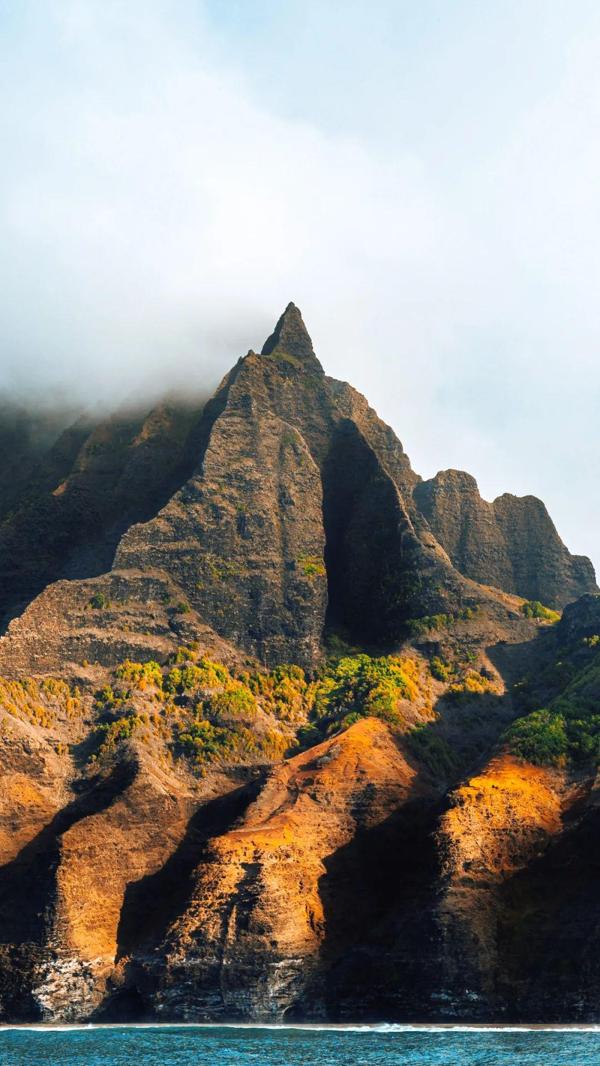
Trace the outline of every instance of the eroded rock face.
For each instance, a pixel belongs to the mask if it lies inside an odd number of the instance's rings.
[[[364,719],[343,734],[287,761],[270,775],[238,823],[226,834],[212,838],[190,874],[186,898],[180,911],[167,928],[163,940],[150,951],[141,942],[133,951],[124,979],[129,995],[147,996],[157,1016],[187,1019],[234,1018],[278,1020],[295,1009],[312,1016],[328,1016],[327,987],[332,969],[348,948],[347,935],[331,919],[331,905],[344,906],[354,895],[354,887],[345,881],[346,868],[335,859],[361,834],[377,833],[385,822],[414,797],[431,795],[432,787],[419,782],[417,767],[405,757],[385,723]]]
[[[496,985],[499,975],[498,942],[499,898],[504,884],[547,848],[551,840],[562,829],[561,802],[566,788],[561,775],[529,766],[511,757],[495,759],[480,775],[472,778],[452,794],[450,810],[442,817],[438,833],[443,891],[435,912],[442,939],[440,949],[446,984],[438,993],[442,1003],[459,1017],[467,1006],[470,1013],[482,1018],[498,1012]]]
[[[290,304],[260,355],[251,352],[231,370],[200,417],[178,429],[178,442],[167,462],[161,462],[153,499],[195,457],[195,469],[154,518],[130,526],[117,544],[112,571],[130,584],[129,603],[138,605],[138,621],[126,620],[131,630],[146,630],[145,588],[160,581],[168,585],[175,602],[192,611],[197,623],[268,664],[292,661],[312,668],[322,659],[325,624],[341,626],[354,641],[385,645],[400,638],[406,618],[443,611],[456,602],[476,601],[480,593],[457,573],[419,515],[410,496],[416,478],[398,440],[353,389],[325,377],[297,308]],[[0,662],[7,671],[30,658],[46,670],[52,659],[33,648],[33,630],[41,648],[53,647],[59,660],[72,661],[73,654],[107,665],[128,639],[100,625],[90,655],[90,618],[79,617],[80,635],[73,634],[73,619],[81,613],[83,581],[75,581],[55,592],[50,589],[12,624],[0,648]],[[173,411],[152,413],[137,434],[133,451],[128,437],[118,455],[118,493],[113,486],[115,461],[111,427],[99,427],[83,449],[91,464],[79,457],[77,465],[87,476],[98,464],[94,441],[109,436],[112,474],[108,482],[113,511],[134,484],[136,506],[149,507],[149,483],[137,473],[162,451]],[[84,492],[73,474],[54,494],[60,500]],[[58,598],[68,626],[63,628],[51,604]],[[131,503],[118,517],[122,527],[133,516]],[[52,631],[46,634],[45,615],[53,614]]]
[[[297,308],[289,305],[262,350],[240,359],[202,410],[161,406],[147,415],[72,428],[46,447],[23,447],[14,497],[8,502],[10,477],[0,477],[0,565],[7,611],[23,603],[0,642],[0,1019],[53,1021],[158,1019],[598,1019],[597,784],[588,763],[535,766],[509,753],[503,732],[519,712],[516,683],[525,678],[538,708],[557,695],[557,679],[590,666],[600,634],[600,601],[589,562],[568,555],[540,501],[507,497],[485,504],[470,476],[451,471],[421,483],[397,438],[353,388],[325,376]],[[392,653],[408,660],[403,702],[391,706],[386,671],[364,718],[360,701],[327,729],[308,723],[290,673],[280,670],[281,702],[260,664],[297,663],[309,672],[302,685],[313,693],[331,633],[344,652]],[[186,690],[181,671],[208,656],[212,673],[227,665],[231,699],[217,723],[207,719],[211,689]],[[523,613],[521,596],[561,605],[587,591],[554,628]],[[599,697],[594,673],[581,690],[590,705]],[[255,709],[252,692],[270,686],[270,703]],[[136,689],[130,680],[140,663],[151,667]],[[180,680],[162,684],[175,662]]]
[[[558,629],[561,640],[566,643],[592,638],[600,632],[600,594],[588,594],[581,597],[577,602],[567,606],[564,611]]]
[[[481,498],[474,477],[462,471],[448,470],[439,473],[431,480],[418,483],[414,490],[415,501],[434,534],[460,572],[473,579],[551,606],[560,607],[584,594],[597,592],[593,567],[587,558],[570,554],[558,535],[543,503],[532,496],[519,498],[506,493],[490,503]]]
[[[242,664],[244,654],[220,636],[191,610],[183,599],[181,589],[165,573],[149,570],[115,570],[98,578],[82,581],[52,583],[9,627],[6,635],[0,642],[0,672],[6,677],[21,677],[31,675],[58,675],[90,684],[103,676],[102,669],[128,659],[147,661],[151,659],[162,661],[177,647],[187,641],[198,641],[205,654],[225,663]]]
[[[64,430],[45,452],[29,454],[25,473],[14,472],[4,485],[0,480],[0,623],[5,624],[50,582],[60,577],[77,578],[100,574],[110,568],[119,538],[131,523],[152,517],[192,470],[202,449],[202,409],[165,402],[149,413],[115,416],[94,426],[83,418]]]
[[[200,471],[175,496],[152,523],[133,527],[120,543],[114,564],[121,569],[149,567],[167,572],[187,594],[191,603],[217,631],[269,662],[293,660],[306,664],[318,658],[326,601],[326,580],[323,563],[324,541],[320,473],[303,438],[295,428],[274,413],[268,395],[262,357],[249,355],[229,386],[226,407],[213,428]]]

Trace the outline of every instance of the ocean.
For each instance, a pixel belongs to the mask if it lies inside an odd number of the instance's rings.
[[[560,1066],[600,1066],[600,1027],[556,1029],[441,1027],[417,1027],[393,1025],[332,1027],[205,1026],[152,1026],[36,1027],[0,1028],[0,1066],[36,1066],[210,1066]]]

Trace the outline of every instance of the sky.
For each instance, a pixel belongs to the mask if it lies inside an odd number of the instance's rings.
[[[326,372],[352,382],[396,431],[421,476],[451,467],[470,470],[488,500],[506,491],[541,496],[568,546],[600,563],[600,10],[597,0],[451,0],[88,0],[0,0],[0,390],[29,403],[106,405],[154,397],[169,388],[191,393],[214,385],[239,355],[260,346],[290,299],[300,307]]]

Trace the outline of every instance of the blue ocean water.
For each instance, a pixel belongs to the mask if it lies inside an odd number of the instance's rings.
[[[397,1026],[384,1026],[369,1028],[304,1028],[159,1026],[145,1027],[103,1027],[41,1029],[19,1028],[0,1030],[0,1065],[9,1066],[40,1064],[44,1066],[174,1066],[561,1066],[600,1066],[600,1031],[491,1029],[419,1029]]]

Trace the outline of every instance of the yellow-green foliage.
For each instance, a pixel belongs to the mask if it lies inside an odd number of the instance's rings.
[[[176,754],[189,756],[200,769],[214,761],[226,762],[251,757],[267,761],[283,756],[293,739],[289,732],[252,728],[259,709],[274,716],[288,721],[296,717],[304,721],[303,699],[310,688],[300,667],[280,667],[271,672],[246,673],[234,677],[226,666],[197,654],[197,647],[187,646],[179,650],[166,668],[152,660],[145,663],[126,661],[115,670],[115,679],[122,687],[106,686],[96,697],[96,711],[117,713],[118,717],[98,727],[95,759],[109,756],[121,742],[138,733],[142,742],[149,742],[152,735],[162,738]],[[151,713],[138,713],[136,708],[140,700],[155,708]]]
[[[446,694],[451,697],[457,698],[493,693],[497,690],[494,682],[479,672],[473,669],[468,669],[459,680],[449,686]]]
[[[193,642],[188,645],[182,645],[170,659],[174,663],[179,664],[186,662],[195,661],[198,657],[198,642]]]
[[[197,655],[195,649],[180,650],[164,668],[154,661],[143,663],[126,661],[115,670],[115,678],[123,687],[106,686],[96,697],[96,710],[118,716],[98,729],[98,757],[110,754],[119,743],[142,729],[141,739],[147,736],[142,727],[166,740],[175,754],[187,755],[201,768],[210,763],[248,758],[270,760],[279,758],[296,743],[313,743],[349,725],[361,717],[374,716],[404,728],[402,701],[414,701],[421,692],[420,666],[414,659],[391,656],[376,658],[365,655],[348,656],[329,664],[319,679],[308,680],[299,665],[281,665],[271,670],[242,671],[235,677],[225,665]],[[153,709],[150,713],[139,713],[139,701]]]
[[[477,608],[473,608],[467,607],[451,613],[441,613],[433,615],[423,616],[416,618],[407,620],[406,625],[410,635],[416,637],[423,635],[431,631],[440,630],[449,628],[457,622],[470,619],[475,615]]]
[[[165,690],[172,692],[192,692],[202,690],[212,691],[221,689],[233,681],[227,667],[202,657],[198,663],[189,662],[182,666],[173,668],[165,678]]]
[[[121,741],[128,739],[141,727],[149,722],[148,716],[130,715],[119,718],[110,724],[104,724],[98,727],[98,735],[99,745],[97,750],[92,757],[94,759],[101,758],[113,752]]]
[[[452,674],[452,665],[448,663],[439,656],[433,656],[429,664],[431,675],[437,680],[443,682],[447,682],[450,678]]]
[[[163,672],[160,664],[152,660],[142,663],[127,660],[116,668],[115,675],[118,680],[127,682],[131,689],[143,691],[152,686],[162,691],[163,683]]]
[[[543,605],[540,601],[526,601],[520,607],[521,613],[526,617],[543,621],[549,624],[553,624],[559,621],[561,616],[560,613]]]
[[[74,718],[82,713],[83,705],[79,690],[71,687],[61,679],[49,678],[39,680],[27,678],[17,681],[0,678],[0,707],[12,716],[49,729],[58,717]]]
[[[208,719],[197,718],[187,723],[186,728],[179,733],[178,740],[183,752],[192,757],[197,767],[202,769],[211,763],[225,762],[246,757],[260,758],[266,761],[273,761],[283,757],[290,745],[290,739],[272,730],[260,738],[246,727],[238,725],[234,728],[217,725]]]
[[[223,721],[240,720],[252,720],[256,715],[256,700],[252,692],[242,681],[231,681],[221,690],[210,696],[209,701],[210,709],[216,718]]]
[[[297,558],[297,567],[309,578],[324,576],[327,572],[322,557],[314,555],[304,555]]]
[[[324,735],[346,727],[362,717],[377,717],[396,725],[402,725],[404,721],[400,706],[402,700],[412,701],[416,698],[418,687],[418,672],[415,662],[392,656],[373,658],[364,654],[342,659],[326,674],[317,686],[315,691],[313,717]]]
[[[304,722],[313,706],[315,692],[317,687],[316,683],[307,681],[303,670],[297,665],[283,664],[268,672],[245,673],[240,676],[255,696],[262,709],[282,721],[293,725]]]

